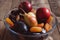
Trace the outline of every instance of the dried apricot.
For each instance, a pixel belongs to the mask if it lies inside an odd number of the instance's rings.
[[[40,27],[31,27],[30,30],[32,32],[42,32],[42,28]]]
[[[45,28],[47,32],[51,30],[52,28],[52,26],[47,23],[45,24]]]
[[[53,19],[53,17],[51,16],[47,19],[47,23],[50,23]]]
[[[18,14],[16,17],[17,22],[18,21],[20,20],[20,16]]]
[[[12,22],[10,18],[6,18],[5,20],[10,26],[14,26],[14,23]]]
[[[38,27],[44,27],[44,23],[40,23],[39,25],[38,23]]]

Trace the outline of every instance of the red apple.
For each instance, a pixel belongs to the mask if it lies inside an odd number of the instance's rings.
[[[29,2],[25,1],[26,2],[21,2],[19,6],[19,10],[21,8],[26,12],[28,13],[29,12],[32,10],[32,6]]]
[[[40,21],[46,22],[46,20],[50,17],[50,13],[49,9],[45,8],[38,8],[36,12],[36,16],[39,22]]]

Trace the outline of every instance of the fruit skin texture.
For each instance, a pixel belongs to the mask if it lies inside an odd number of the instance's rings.
[[[31,27],[30,30],[30,32],[42,32],[42,28],[40,27]]]
[[[36,18],[36,16],[33,12],[29,12],[28,14],[33,17]]]
[[[32,9],[31,12],[34,12],[32,13],[36,14],[36,10],[34,9]]]
[[[32,10],[32,5],[27,1],[23,2],[21,2],[18,8],[18,9],[22,8],[24,11],[28,13],[29,12]]]
[[[36,18],[31,16],[32,15],[26,14],[24,14],[24,19],[26,23],[27,24],[31,27],[35,26],[36,27],[38,23],[37,22]]]
[[[20,20],[20,16],[18,14],[16,17],[16,21],[19,21]]]
[[[22,34],[27,33],[28,29],[26,24],[24,22],[20,21],[15,23],[14,28],[12,28],[13,30],[19,33],[24,33]]]
[[[11,27],[15,25],[14,24],[11,20],[10,18],[6,18],[5,20]]]
[[[42,27],[43,28],[44,27],[44,23],[40,23],[39,25],[38,23],[38,27]]]
[[[16,20],[20,12],[19,10],[12,10],[10,14],[9,13],[9,17],[13,22],[18,21]],[[19,18],[20,20],[20,17]]]
[[[45,27],[46,32],[50,31],[52,28],[52,26],[47,23],[46,22]]]
[[[51,23],[53,19],[53,17],[51,16],[47,19],[47,23]]]
[[[39,21],[45,21],[50,17],[50,13],[49,9],[45,8],[38,8],[36,12],[36,16]]]

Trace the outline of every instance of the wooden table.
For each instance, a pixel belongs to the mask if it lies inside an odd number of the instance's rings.
[[[18,39],[14,38],[13,37],[5,27],[3,21],[2,22],[1,20],[3,20],[4,16],[5,15],[9,12],[8,11],[12,9],[13,8],[18,7],[20,0],[0,0],[0,35],[0,40],[16,40]],[[60,40],[60,36],[57,30],[57,27],[55,30],[50,36],[53,37],[54,40]],[[50,7],[48,1],[48,0],[43,1],[46,3],[43,4],[42,2],[42,6],[44,6],[50,9]],[[59,20],[60,17],[58,17],[58,19],[59,21],[60,19]],[[60,26],[59,23],[58,25]]]

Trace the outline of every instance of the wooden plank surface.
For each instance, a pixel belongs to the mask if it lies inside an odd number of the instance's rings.
[[[16,7],[18,7],[20,0],[0,0],[0,19],[3,20],[5,14],[6,15],[8,12],[8,11]],[[5,27],[3,21],[0,21],[0,40],[17,40],[17,38],[10,34],[10,33]],[[57,27],[54,32],[52,32],[54,33],[50,35],[55,39],[53,40],[59,40],[60,38],[59,33],[58,35]],[[41,5],[46,7],[50,9],[50,7],[47,0],[46,0],[44,4],[41,4]],[[47,4],[46,5],[46,3],[47,3]]]
[[[50,7],[52,11],[52,13],[53,11],[55,15],[56,13],[56,16],[60,16],[60,0],[48,0],[50,5]]]
[[[11,8],[11,4],[12,0],[0,0],[0,19],[3,20],[5,14],[7,14],[7,13],[10,9]],[[0,33],[1,37],[0,35],[0,40],[2,40],[5,34],[5,27],[3,21],[0,21]]]

